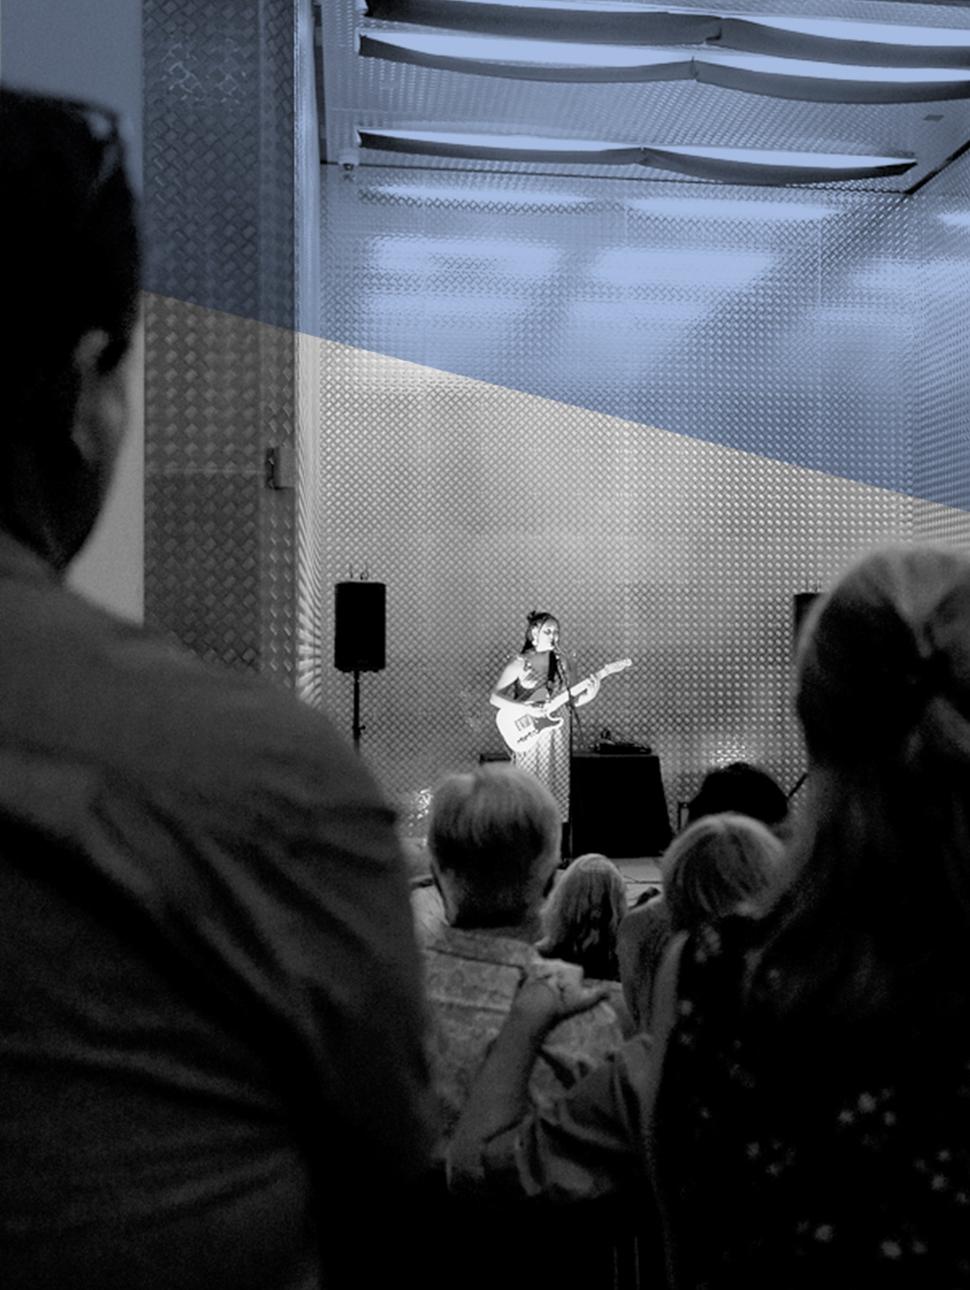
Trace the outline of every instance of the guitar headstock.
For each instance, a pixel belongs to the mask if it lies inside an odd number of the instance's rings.
[[[633,662],[632,658],[626,658],[608,663],[599,670],[601,676],[611,675],[623,671],[632,666]]]

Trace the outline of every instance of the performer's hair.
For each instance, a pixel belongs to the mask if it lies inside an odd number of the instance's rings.
[[[532,631],[540,627],[548,620],[558,621],[556,615],[550,612],[532,610],[527,615],[527,630],[520,653],[525,654],[534,649],[534,642],[532,638]],[[548,678],[548,687],[551,692],[559,681],[565,684],[565,677],[557,651],[551,650],[550,654]]]
[[[515,766],[486,764],[472,772],[449,775],[438,787],[432,799],[428,843],[436,878],[446,889],[455,907],[449,911],[454,927],[493,927],[519,924],[538,908],[559,858],[560,818],[557,803],[547,788],[533,776]]]

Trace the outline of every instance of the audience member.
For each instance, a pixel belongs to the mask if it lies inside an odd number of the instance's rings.
[[[549,1028],[599,996],[570,982],[531,982],[522,990],[477,1082],[453,1143],[453,1181],[511,1183],[568,1198],[628,1189],[644,1195],[647,1159],[664,1216],[671,1285],[712,1290],[806,1290],[829,1284],[891,1290],[970,1285],[967,1221],[970,1198],[970,559],[954,550],[909,546],[877,552],[856,564],[813,610],[799,646],[797,705],[810,758],[809,793],[796,825],[791,874],[769,910],[760,917],[732,917],[675,942],[663,968],[656,1042],[639,1036],[546,1112],[527,1114],[522,1088],[529,1055]]]
[[[611,981],[619,981],[616,938],[618,928],[627,911],[626,886],[621,873],[614,863],[601,854],[592,853],[578,857],[560,876],[543,913],[544,936],[538,947],[543,956],[562,959],[580,966],[587,978]]]
[[[618,937],[621,978],[626,1002],[636,1026],[650,1030],[653,992],[657,970],[672,936],[679,932],[690,932],[733,911],[740,903],[764,896],[780,873],[784,845],[766,825],[744,815],[724,814],[701,817],[676,837],[661,860],[663,895],[630,913],[620,925]]]
[[[465,1100],[468,1089],[526,974],[535,970],[581,977],[581,971],[557,960],[543,960],[535,945],[541,932],[541,910],[559,861],[560,824],[554,797],[533,775],[506,764],[486,764],[472,772],[452,775],[438,787],[432,802],[427,845],[447,924],[431,932],[424,947],[427,987],[434,1033],[433,1069],[440,1102],[441,1156]],[[529,1087],[535,1105],[546,1105],[620,1043],[616,1014],[604,1003],[587,1015],[570,1020],[546,1038]]]
[[[326,718],[264,682],[206,666],[167,640],[107,614],[65,588],[61,576],[98,517],[127,414],[129,347],[140,295],[136,219],[114,118],[104,110],[0,90],[0,177],[3,199],[5,466],[0,478],[0,1259],[3,1290],[220,1290],[307,1290],[320,1286],[384,1284],[382,1254],[358,1239],[363,1210],[384,1225],[392,1199],[425,1166],[432,1127],[419,967],[392,813],[366,771]]]
[[[687,822],[692,823],[708,815],[728,813],[741,814],[760,821],[775,830],[782,830],[788,817],[788,801],[782,788],[768,772],[747,762],[737,761],[708,771],[697,794],[688,805]]]
[[[560,874],[543,914],[544,937],[537,946],[542,956],[561,959],[581,966],[588,984],[603,980],[609,987],[607,1000],[616,1014],[624,1037],[632,1035],[636,1029],[620,985],[617,952],[617,931],[627,911],[626,884],[618,868],[605,856],[594,852],[577,858]]]
[[[440,890],[447,924],[430,933],[424,949],[433,1028],[432,1065],[438,1091],[442,1138],[439,1150],[440,1163],[469,1088],[525,977],[531,973],[582,979],[580,967],[541,957],[536,948],[543,902],[556,873],[561,835],[559,809],[550,791],[530,773],[506,764],[487,764],[473,772],[448,776],[433,796],[428,837],[432,869]],[[428,1212],[435,1215],[436,1259],[431,1275],[450,1287],[457,1276],[464,1286],[532,1290],[544,1277],[551,1285],[596,1283],[611,1268],[618,1250],[614,1242],[615,1215],[592,1207],[579,1225],[542,1213],[521,1214],[516,1207],[496,1211],[447,1199],[442,1168],[428,1183]],[[623,1041],[614,1009],[602,1001],[588,1014],[565,1020],[544,1038],[527,1088],[532,1105],[546,1107]]]

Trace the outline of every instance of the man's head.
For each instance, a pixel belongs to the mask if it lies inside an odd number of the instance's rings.
[[[688,807],[688,822],[692,823],[708,816],[727,812],[739,814],[758,820],[777,830],[784,824],[788,810],[788,803],[784,792],[776,780],[766,771],[749,763],[740,761],[711,769],[705,776],[700,789]]]
[[[92,527],[102,503],[127,417],[127,385],[124,362],[138,310],[139,250],[134,199],[125,172],[115,117],[102,109],[5,89],[0,90],[0,186],[3,192],[3,296],[7,318],[2,391],[5,469],[0,476],[0,525],[60,567],[72,558]]]
[[[464,928],[520,927],[536,918],[544,895],[558,864],[561,831],[558,806],[549,791],[534,777],[512,766],[485,765],[473,772],[451,775],[438,787],[432,802],[428,841],[433,871],[443,898],[446,916],[451,925]]]

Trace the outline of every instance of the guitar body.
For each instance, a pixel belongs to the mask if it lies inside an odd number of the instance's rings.
[[[508,710],[499,710],[496,714],[496,724],[509,750],[514,753],[525,750],[541,737],[545,731],[562,725],[564,718],[556,715],[545,716],[540,713],[535,715],[525,714],[517,714]]]
[[[548,708],[557,709],[582,692],[590,682],[623,671],[632,665],[632,660],[628,658],[606,664],[595,673],[549,701],[546,715],[537,710],[535,715],[499,708],[495,717],[497,726],[508,748],[513,754],[527,749],[539,739],[550,729],[560,726],[564,718],[556,715]]]

